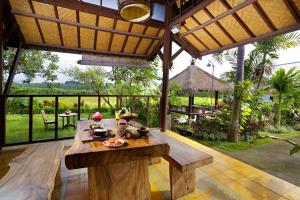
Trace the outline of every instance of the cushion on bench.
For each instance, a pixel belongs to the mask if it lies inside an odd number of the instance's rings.
[[[54,188],[55,181],[56,175],[60,168],[60,164],[63,154],[63,150],[64,146],[63,142],[52,142],[50,143],[36,144],[29,147],[20,155],[12,160],[9,164],[10,168],[8,172],[0,181],[0,200],[6,200],[10,199],[19,200],[38,200],[51,199],[51,194]]]

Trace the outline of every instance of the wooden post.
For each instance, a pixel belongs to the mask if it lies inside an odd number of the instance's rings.
[[[58,96],[56,96],[55,99],[55,139],[59,138],[58,137],[58,108],[59,104],[58,100]]]
[[[100,113],[101,105],[101,98],[99,94],[98,96],[98,110]]]
[[[170,4],[166,4],[166,18],[166,29],[165,31],[163,41],[164,39],[163,62],[163,70],[162,91],[161,103],[160,118],[160,125],[161,131],[165,132],[167,128],[167,119],[168,99],[168,87],[169,71],[171,64],[171,59],[172,41],[171,37],[172,37],[170,29],[170,25],[172,12]]]
[[[81,111],[81,96],[78,96],[77,109],[77,114],[78,122],[81,118],[81,115],[80,117]]]
[[[4,65],[3,58],[3,40],[4,42],[3,33],[3,28],[4,22],[3,9],[4,11],[3,6],[4,8],[3,3],[4,5],[3,1],[0,1],[0,94],[3,94],[3,76],[4,68],[3,63]]]
[[[3,13],[3,1],[0,1],[0,149],[1,149],[5,142],[6,123],[6,119],[5,117],[6,113],[5,108],[5,104],[6,98],[2,95],[3,89],[3,72],[4,68],[3,63],[3,18],[4,20]]]
[[[32,142],[33,124],[33,96],[30,96],[29,99],[29,142]]]
[[[119,98],[120,97],[116,96],[116,110],[119,110]]]
[[[146,105],[147,103],[147,109],[146,107],[147,111],[146,126],[149,127],[150,113],[150,97],[147,97],[147,101]]]
[[[218,106],[218,101],[219,95],[219,91],[215,91],[215,110]]]

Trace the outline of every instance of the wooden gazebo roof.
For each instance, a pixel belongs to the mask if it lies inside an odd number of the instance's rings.
[[[171,22],[167,27],[164,19],[160,21],[153,19],[143,23],[131,23],[122,20],[117,10],[103,6],[101,0],[95,0],[99,5],[90,4],[91,0],[2,0],[5,5],[4,22],[7,35],[5,46],[16,47],[21,40],[24,48],[28,48],[75,53],[86,53],[143,58],[150,60],[158,53],[161,57],[160,49],[163,44],[163,36],[166,28],[171,29],[176,25],[180,24],[180,32],[172,35],[173,40],[182,47],[178,54],[184,50],[196,58],[240,45],[253,42],[284,33],[300,29],[300,0],[294,0],[169,0],[152,0],[156,4],[163,7],[168,3],[172,5]]]

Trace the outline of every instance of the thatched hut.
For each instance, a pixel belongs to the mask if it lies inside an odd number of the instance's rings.
[[[196,66],[194,62],[192,61],[191,65],[189,66],[184,70],[169,80],[171,82],[169,83],[175,82],[180,85],[183,91],[189,94],[189,106],[190,110],[191,108],[194,103],[194,95],[199,92],[204,91],[212,91],[212,89],[215,93],[215,106],[219,105],[218,104],[218,96],[219,92],[223,92],[232,90],[232,86],[228,83],[213,76],[207,72]]]

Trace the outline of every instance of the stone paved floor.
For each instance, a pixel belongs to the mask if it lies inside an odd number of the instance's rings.
[[[282,141],[278,141],[276,142],[262,145],[243,151],[236,152],[232,153],[229,153],[229,155],[234,157],[253,166],[266,172],[296,185],[300,187],[300,153],[294,154],[293,156],[289,156],[289,152],[292,147],[292,145],[286,142]],[[300,137],[291,139],[300,145]]]
[[[240,161],[223,154],[172,132],[166,133],[192,146],[208,153],[214,156],[214,162],[206,166],[197,169],[197,188],[195,192],[182,198],[187,200],[198,199],[196,200],[214,199],[212,200],[222,199],[226,200],[235,199],[239,200],[248,199],[260,200],[265,199],[269,200],[300,199],[300,188],[292,184],[271,175]],[[53,199],[76,200],[83,200],[88,199],[88,182],[87,169],[71,170],[67,170],[62,162],[61,170],[62,180],[62,184],[53,191]],[[152,199],[159,200],[170,199],[170,195],[168,163],[164,160],[159,164],[149,166],[149,174],[152,193]],[[0,152],[0,156],[1,162],[0,166],[1,178],[8,170],[7,164],[12,157],[22,152],[16,146],[12,149],[5,149]],[[66,147],[72,143],[71,139],[70,141],[65,141]]]

